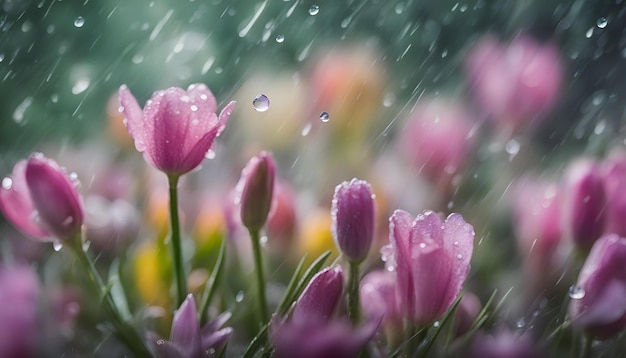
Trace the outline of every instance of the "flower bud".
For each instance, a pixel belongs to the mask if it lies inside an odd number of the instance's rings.
[[[604,230],[606,219],[606,214],[605,207],[607,202],[603,178],[599,166],[594,162],[587,160],[581,160],[572,164],[566,174],[566,208],[566,228],[568,228],[572,239],[576,245],[585,250],[589,250],[593,244],[602,234]]]
[[[12,175],[3,179],[0,194],[0,209],[16,228],[28,235],[45,241],[53,237],[61,239],[68,239],[73,238],[80,232],[84,216],[82,201],[76,189],[76,181],[72,179],[59,167],[57,163],[38,154],[34,154],[26,161],[21,161],[15,165]]]
[[[313,277],[295,304],[292,315],[292,322],[299,323],[315,321],[328,321],[335,311],[339,304],[342,295],[343,287],[343,274],[340,266],[333,268],[327,268],[321,271]]]
[[[365,181],[354,178],[349,182],[343,182],[336,187],[332,203],[331,213],[333,220],[332,230],[335,241],[342,253],[350,260],[356,262],[360,262],[364,260],[370,249],[373,239],[375,219],[375,205],[374,196],[370,185]]]
[[[577,291],[576,295],[570,294],[571,299],[569,310],[573,325],[583,329],[594,336],[601,339],[608,338],[620,332],[626,328],[626,265],[626,239],[614,234],[610,234],[602,237],[594,244],[584,264],[575,287]]]
[[[240,206],[241,221],[249,231],[259,230],[264,226],[269,214],[272,202],[276,168],[274,160],[270,152],[262,152],[257,156],[253,157],[247,164],[243,170],[238,185],[238,190],[240,194],[238,202]]]

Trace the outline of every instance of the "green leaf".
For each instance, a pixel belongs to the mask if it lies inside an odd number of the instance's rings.
[[[439,322],[439,324],[434,331],[434,332],[430,338],[426,340],[426,343],[420,351],[418,355],[420,357],[426,356],[432,345],[446,324],[454,314],[463,296],[462,293],[454,302],[450,308]]]
[[[201,328],[207,322],[208,318],[207,312],[210,305],[212,299],[220,283],[221,276],[221,272],[223,268],[225,260],[226,240],[223,240],[220,249],[217,260],[214,267],[210,277],[207,281],[201,301],[202,303],[201,309],[199,313],[199,319]]]
[[[299,262],[289,282],[285,293],[281,302],[278,306],[276,312],[277,316],[282,316],[286,314],[292,302],[293,293],[295,289],[301,275],[307,255],[305,254]]]
[[[259,349],[265,340],[265,337],[269,328],[269,322],[263,326],[259,332],[252,340],[247,347],[242,357],[243,358],[252,358]]]

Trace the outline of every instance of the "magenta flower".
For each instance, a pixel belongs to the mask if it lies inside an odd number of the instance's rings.
[[[476,136],[472,134],[478,124],[472,119],[471,111],[462,104],[451,100],[429,99],[421,99],[412,112],[400,139],[400,148],[403,154],[414,166],[433,180],[442,180],[453,176],[457,171],[463,167],[470,155]]]
[[[11,175],[3,179],[0,191],[0,209],[10,222],[23,233],[43,241],[50,241],[52,237],[63,239],[72,239],[80,232],[83,222],[84,215],[82,201],[76,189],[78,182],[66,174],[55,161],[46,158],[40,154],[34,154],[27,160],[18,162],[15,166]]]
[[[588,160],[579,160],[571,165],[565,176],[567,195],[565,199],[566,203],[565,209],[566,226],[572,239],[577,246],[585,250],[589,250],[604,231],[606,220],[606,211],[605,209],[607,201],[603,177],[600,168],[595,162]]]
[[[373,239],[375,219],[375,202],[373,193],[370,184],[365,181],[354,178],[349,182],[346,181],[336,186],[331,209],[332,221],[332,231],[336,244],[344,255],[350,260],[354,262],[360,262],[364,260],[370,250]]]
[[[622,152],[613,152],[603,164],[604,170],[604,181],[606,193],[606,222],[605,233],[614,233],[625,238],[626,235],[626,220],[623,219],[626,217],[626,195],[622,194],[626,192],[626,153]]]
[[[518,335],[511,332],[506,328],[499,328],[491,336],[481,332],[476,334],[470,347],[468,353],[468,357],[475,358],[537,358],[545,356],[534,340],[528,335]]]
[[[143,111],[126,85],[120,86],[119,93],[120,109],[125,116],[125,123],[138,151],[143,153],[145,160],[169,176],[179,176],[193,170],[199,165],[213,145],[214,139],[221,134],[236,102],[231,102],[223,109],[218,117],[215,113],[217,109],[217,103],[211,91],[203,84],[193,84],[188,87],[187,91],[175,87],[155,92],[151,99],[147,101]]]
[[[314,276],[297,301],[289,319],[273,316],[270,327],[270,338],[275,350],[275,357],[303,357],[307,358],[324,357],[354,357],[362,350],[377,330],[380,320],[371,320],[363,326],[358,328],[353,328],[351,323],[344,319],[332,319],[332,316],[337,309],[341,301],[344,277],[340,267],[324,269]]]
[[[361,305],[366,317],[373,320],[382,318],[382,325],[392,334],[399,333],[403,325],[403,320],[398,301],[395,273],[385,270],[379,270],[368,273],[361,281],[360,289],[361,301]]]
[[[0,357],[34,357],[37,350],[37,335],[39,324],[37,316],[37,303],[39,295],[39,284],[38,279],[34,271],[27,267],[0,267],[0,312]]]
[[[397,291],[400,308],[406,318],[418,324],[429,324],[441,317],[450,307],[460,292],[462,285],[468,274],[473,248],[474,231],[472,226],[465,222],[460,214],[450,214],[444,223],[434,212],[427,211],[413,219],[409,213],[397,209],[390,218],[390,244],[380,250],[388,270],[395,272],[397,283]]]
[[[196,358],[214,356],[219,354],[232,332],[232,327],[220,328],[229,318],[231,314],[223,314],[213,321],[200,328],[198,318],[195,302],[192,295],[189,294],[174,315],[169,341],[164,340],[150,331],[149,338],[155,346],[159,357],[164,358]]]
[[[250,160],[244,168],[237,186],[237,192],[241,194],[236,201],[240,206],[241,221],[248,230],[260,230],[267,220],[270,210],[273,198],[274,183],[276,174],[276,165],[271,153],[263,151],[259,155],[252,158]]]
[[[343,274],[340,266],[333,268],[326,268],[315,275],[311,280],[300,296],[295,304],[291,317],[292,322],[305,324],[309,322],[320,320],[327,323],[337,308],[341,299],[343,290]]]
[[[466,61],[466,65],[471,89],[476,100],[483,110],[488,114],[506,131],[517,131],[529,125],[531,121],[544,115],[556,102],[560,93],[564,70],[556,47],[550,44],[540,44],[527,35],[518,35],[507,45],[502,44],[492,37],[488,36],[479,42],[469,53]]]
[[[626,264],[626,239],[614,234],[608,234],[596,241],[587,258],[579,275],[576,287],[578,291],[576,296],[572,295],[569,310],[573,325],[583,329],[598,338],[608,338],[620,332],[626,328]]]

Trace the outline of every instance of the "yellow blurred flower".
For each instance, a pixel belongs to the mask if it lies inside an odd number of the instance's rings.
[[[300,253],[299,257],[307,253],[309,258],[307,260],[309,263],[329,249],[333,252],[328,262],[334,260],[338,255],[338,251],[335,245],[331,230],[332,221],[330,213],[330,210],[326,210],[318,209],[305,217],[301,227],[299,245]]]

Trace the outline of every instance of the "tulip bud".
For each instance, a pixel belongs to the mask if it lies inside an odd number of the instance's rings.
[[[272,203],[276,166],[271,153],[266,152],[262,152],[257,156],[252,158],[244,168],[238,186],[240,197],[238,201],[241,206],[240,210],[241,220],[245,227],[251,231],[258,231],[263,227],[268,217]]]
[[[573,325],[583,329],[594,336],[601,339],[608,338],[626,329],[626,265],[626,239],[614,234],[610,234],[602,237],[594,244],[584,264],[577,281],[575,294],[570,294],[571,299],[569,310]]]
[[[567,203],[565,210],[567,210],[566,224],[572,239],[576,245],[585,250],[589,250],[604,231],[606,219],[606,213],[605,209],[606,201],[606,194],[602,175],[600,169],[597,164],[591,161],[581,160],[573,164],[566,173]]]
[[[0,208],[6,217],[20,230],[30,236],[44,240],[54,236],[60,239],[72,239],[80,232],[84,217],[82,201],[76,190],[76,181],[72,179],[52,160],[46,158],[39,154],[34,154],[26,161],[21,161],[15,165],[12,175],[3,179],[0,194]]]
[[[313,277],[295,304],[291,319],[295,323],[309,322],[319,320],[324,321],[328,321],[335,311],[339,304],[342,295],[343,287],[343,274],[340,266],[333,268],[327,268],[321,271]]]
[[[350,260],[354,262],[360,262],[364,260],[370,249],[373,239],[375,219],[375,206],[374,195],[370,185],[365,181],[354,178],[349,182],[343,182],[336,187],[332,203],[331,213],[333,220],[332,230],[335,241],[342,253]]]

